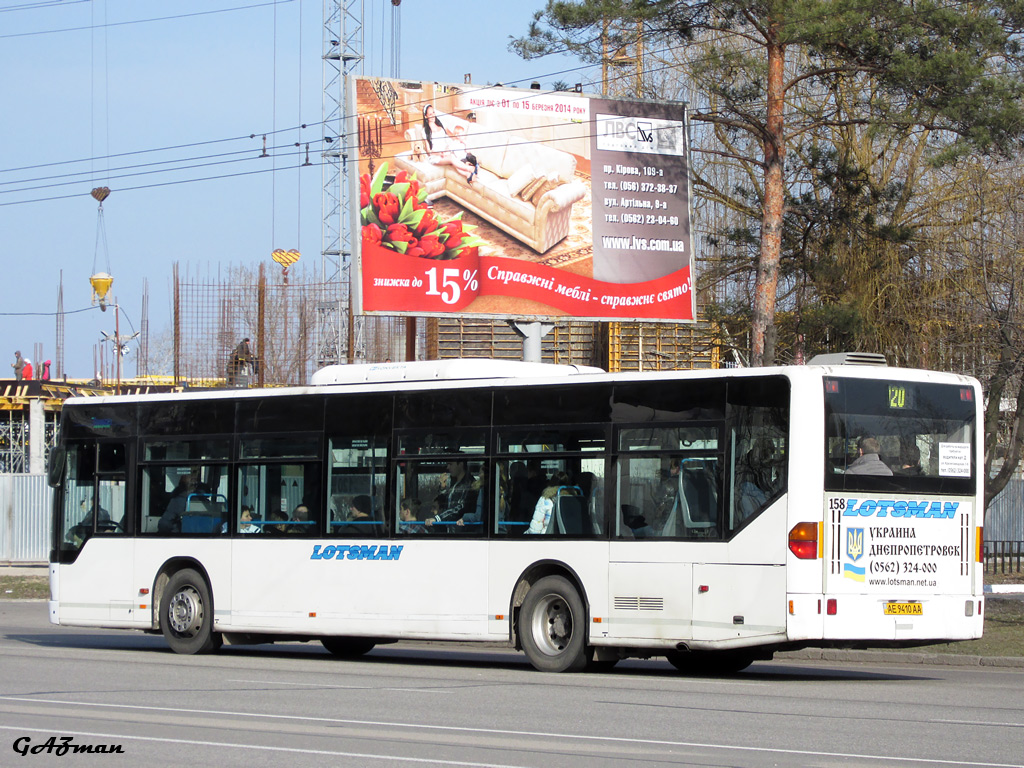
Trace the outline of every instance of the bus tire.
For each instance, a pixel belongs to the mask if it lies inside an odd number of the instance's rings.
[[[326,650],[334,656],[341,658],[354,658],[364,655],[373,649],[376,644],[374,640],[369,638],[333,636],[329,637],[322,637],[320,641]]]
[[[213,605],[209,587],[204,578],[193,569],[183,569],[172,575],[163,591],[160,608],[160,624],[162,632],[172,650],[180,654],[194,654],[207,653],[217,650],[222,643],[222,635],[213,631]]]
[[[698,675],[728,675],[738,673],[752,664],[754,660],[754,653],[741,651],[685,652],[671,651],[666,654],[666,659],[679,671],[687,674]]]
[[[531,664],[538,670],[548,672],[572,672],[584,670],[587,664],[584,610],[583,602],[574,586],[562,576],[548,576],[541,579],[530,588],[522,605],[519,620],[519,630],[522,646]]]

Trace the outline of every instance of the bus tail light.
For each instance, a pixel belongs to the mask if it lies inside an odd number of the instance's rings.
[[[793,527],[789,533],[789,548],[798,559],[816,559],[818,554],[819,524],[814,522],[802,522]]]
[[[976,529],[975,552],[975,558],[976,562],[981,563],[984,561],[984,540],[983,527],[979,526]]]
[[[827,615],[831,616],[835,616],[838,612],[837,607],[837,599],[833,598],[828,598],[826,604],[826,611]]]

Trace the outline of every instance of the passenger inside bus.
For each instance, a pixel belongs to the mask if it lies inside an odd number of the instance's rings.
[[[373,516],[371,496],[365,495],[356,495],[351,500],[349,507],[347,520],[348,525],[342,527],[342,534],[362,537],[375,535],[377,528]]]
[[[528,534],[552,534],[558,530],[556,511],[556,506],[560,496],[569,496],[582,499],[582,492],[577,488],[570,485],[570,478],[565,472],[559,471],[552,475],[547,487],[543,490],[538,500],[529,526],[526,532]]]
[[[187,499],[190,492],[195,486],[192,474],[184,474],[180,479],[170,499],[164,512],[160,517],[157,528],[158,532],[163,534],[180,533],[182,526],[182,517],[186,509]]]
[[[923,472],[921,465],[921,453],[919,448],[913,444],[905,444],[901,446],[900,458],[898,469],[894,470],[894,474],[905,476],[921,476]]]
[[[316,533],[316,522],[312,520],[309,508],[306,504],[299,504],[295,508],[292,514],[292,524],[288,532],[303,535],[312,535]]]
[[[283,511],[274,509],[268,513],[268,523],[263,526],[263,534],[271,536],[280,536],[288,534],[288,515]]]
[[[92,535],[93,529],[94,508],[90,505],[88,511],[79,523],[69,529],[67,539],[78,546]],[[120,525],[112,522],[108,511],[101,506],[96,521],[98,530],[104,530],[121,529]],[[84,510],[88,505],[84,499],[80,504],[80,508]]]
[[[424,528],[424,523],[419,517],[419,512],[421,505],[420,500],[413,498],[407,497],[402,499],[399,510],[399,519],[397,529],[399,534],[421,533]]]
[[[247,505],[243,505],[240,515],[238,528],[239,533],[246,534],[259,533],[259,526],[253,524],[253,516],[251,507]]]
[[[475,494],[476,499],[473,509],[457,520],[456,526],[480,526],[483,522],[487,490],[486,485],[487,472],[485,467],[481,465],[477,479],[471,484],[471,489]]]
[[[892,476],[894,472],[879,458],[880,448],[879,441],[873,436],[862,436],[858,442],[858,456],[846,469],[845,474],[861,475]]]
[[[475,510],[478,491],[474,489],[475,478],[467,471],[466,461],[462,459],[452,459],[447,466],[447,477],[442,476],[441,491],[435,499],[437,506],[436,512],[424,522],[429,527],[440,523],[449,526]]]

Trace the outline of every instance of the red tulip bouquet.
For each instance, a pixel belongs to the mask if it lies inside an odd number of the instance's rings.
[[[426,200],[427,190],[420,182],[403,171],[399,171],[391,185],[385,188],[388,165],[383,162],[372,178],[367,174],[360,176],[360,201],[363,244],[381,247],[404,255],[439,260],[454,260],[484,242],[470,232],[476,227],[463,223],[461,213],[445,221],[439,220]]]

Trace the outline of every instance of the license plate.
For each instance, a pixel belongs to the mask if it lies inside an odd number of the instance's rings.
[[[890,602],[885,605],[884,611],[885,615],[923,615],[923,605],[920,603],[908,603]]]

